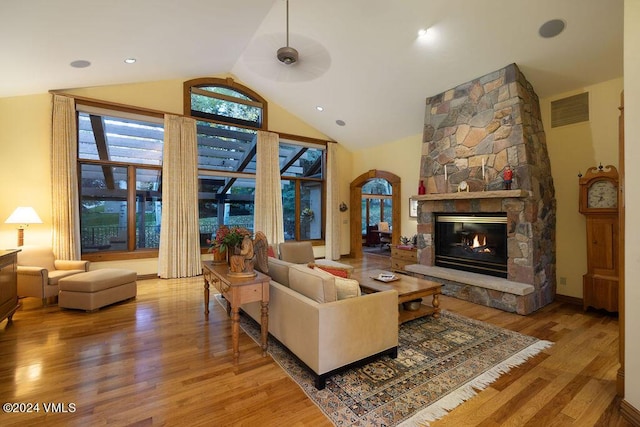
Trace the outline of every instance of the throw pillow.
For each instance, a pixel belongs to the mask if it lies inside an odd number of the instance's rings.
[[[268,257],[275,258],[277,258],[275,254],[275,252],[273,246],[269,245],[268,248]]]
[[[357,280],[338,277],[335,277],[335,283],[337,294],[337,299],[339,300],[356,297],[360,296],[361,294],[359,283]]]
[[[309,263],[308,266],[311,268],[317,268],[322,270],[328,272],[328,273],[338,277],[347,278],[349,277],[349,273],[347,270],[335,267],[326,266],[313,263]]]

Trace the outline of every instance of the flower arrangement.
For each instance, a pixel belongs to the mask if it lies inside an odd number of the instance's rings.
[[[245,236],[246,237],[252,237],[251,231],[243,227],[236,226],[232,227],[229,227],[225,225],[221,225],[218,229],[215,239],[210,242],[209,252],[213,252],[217,250],[219,252],[225,252],[229,248],[233,248],[241,244]]]

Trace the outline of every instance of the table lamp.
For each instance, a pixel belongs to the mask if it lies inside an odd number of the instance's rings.
[[[24,229],[30,224],[38,223],[42,223],[42,221],[38,215],[32,207],[17,207],[11,215],[7,219],[4,223],[11,224],[20,224],[18,230],[18,245],[19,247],[24,245]]]

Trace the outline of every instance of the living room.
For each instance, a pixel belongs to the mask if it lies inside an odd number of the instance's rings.
[[[582,276],[586,270],[586,242],[584,218],[578,211],[578,174],[590,166],[617,164],[618,121],[621,91],[625,91],[626,137],[628,142],[639,133],[634,114],[637,110],[634,90],[637,84],[629,78],[637,69],[631,68],[614,78],[540,98],[540,106],[545,130],[557,200],[557,293],[567,301],[579,302],[582,297]],[[51,224],[52,208],[50,152],[51,94],[45,92],[0,98],[0,156],[2,163],[0,174],[3,204],[0,213],[6,219],[16,206],[31,205],[39,214],[45,223],[30,225],[25,234],[25,244],[36,244],[51,241],[52,228]],[[340,200],[349,201],[349,184],[356,177],[369,170],[386,170],[398,175],[402,178],[402,197],[407,202],[401,204],[401,235],[410,236],[416,233],[417,220],[409,216],[409,197],[416,194],[420,176],[419,158],[424,154],[422,128],[416,128],[413,134],[369,147],[350,150],[338,143],[338,163],[342,174],[339,185]],[[63,91],[74,96],[182,115],[183,107],[182,91],[185,78],[157,79],[135,83],[88,86]],[[297,116],[296,111],[286,109],[270,99],[267,93],[260,93],[269,100],[269,130],[328,141],[336,139],[320,131]],[[551,102],[584,92],[589,92],[590,112],[589,122],[553,129],[549,122]],[[92,262],[93,268],[117,267],[135,270],[141,276],[156,275],[158,258]],[[627,398],[632,406],[639,407],[633,379],[638,377],[638,367],[634,365],[638,350],[629,338],[627,377]],[[348,212],[340,214],[340,252],[344,257],[350,253],[350,225]],[[15,227],[4,223],[0,229],[0,247],[15,248]],[[636,3],[626,0],[625,21],[640,14]],[[625,30],[625,45],[632,45],[639,35],[629,25]],[[627,194],[627,216],[632,217],[637,206],[632,194]],[[625,67],[637,67],[637,58],[633,52],[625,52]],[[627,312],[627,330],[631,331],[638,322],[634,314]],[[625,152],[628,164],[633,164],[635,149],[631,146]],[[627,301],[634,301],[637,296],[637,289],[627,289]],[[235,74],[222,72],[206,77],[237,78]],[[627,277],[634,277],[636,265],[627,265]],[[627,168],[626,182],[634,182],[634,171]],[[325,256],[324,246],[317,246],[317,256]],[[635,249],[630,245],[627,255],[632,260]],[[246,84],[259,93],[261,88]],[[627,235],[632,235],[633,228],[627,228]],[[18,325],[19,311],[13,320]],[[422,99],[435,93],[421,94]]]

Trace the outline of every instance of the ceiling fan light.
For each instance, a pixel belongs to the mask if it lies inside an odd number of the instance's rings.
[[[298,60],[298,51],[294,48],[287,46],[278,49],[277,53],[277,57],[279,61],[287,65],[295,64]]]

